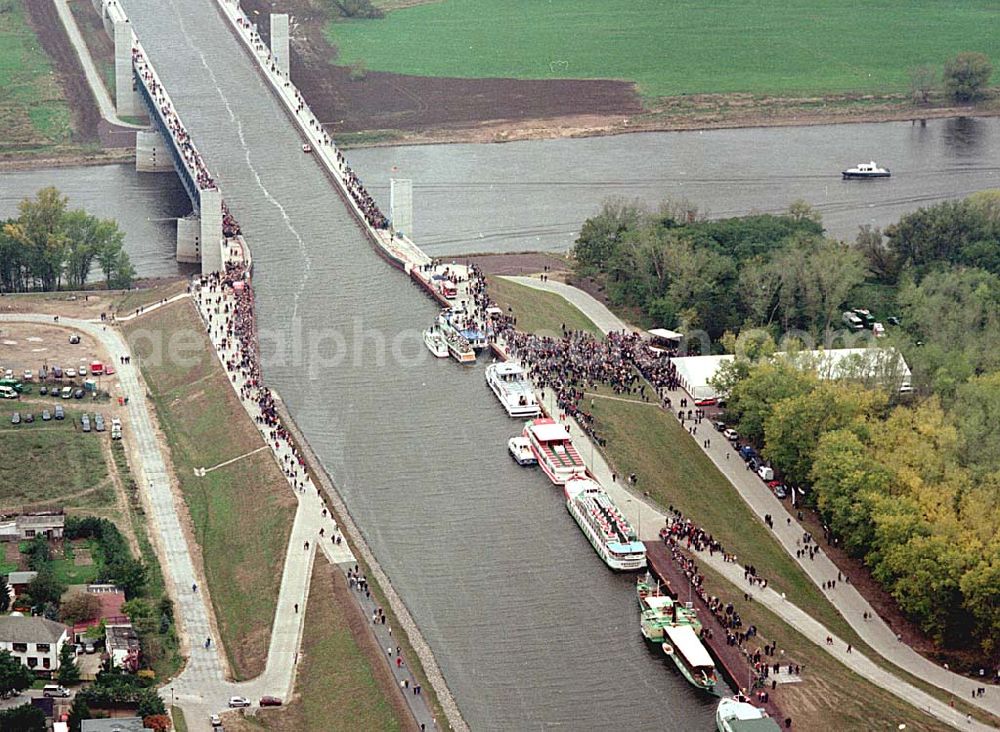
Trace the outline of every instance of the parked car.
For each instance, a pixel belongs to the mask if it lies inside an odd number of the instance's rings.
[[[62,399],[70,399],[72,396],[73,389],[69,386],[62,387],[61,396]]]
[[[764,465],[760,465],[757,469],[757,473],[763,481],[770,481],[774,479],[774,472],[772,468],[768,466]]]
[[[11,417],[11,425],[17,425],[21,423],[21,418],[19,412],[14,412]]]
[[[62,368],[59,366],[53,366],[52,371],[52,375],[54,379],[62,379],[64,374]]]
[[[79,335],[74,333],[69,336],[69,343],[72,344],[79,344],[81,339]]]
[[[725,438],[731,442],[735,442],[739,439],[739,435],[737,431],[731,428],[724,430],[723,435]]]
[[[89,415],[85,414],[81,416],[81,427],[83,432],[88,433],[91,431],[91,424],[90,420]]]
[[[280,698],[272,696],[264,696],[260,698],[259,705],[261,707],[268,707],[281,706],[283,701]]]
[[[725,422],[719,421],[714,421],[712,424],[717,431],[722,432],[727,428]]]
[[[755,456],[750,458],[747,462],[751,469],[756,472],[757,470],[762,464],[761,460]]]
[[[779,499],[783,499],[787,497],[788,493],[786,488],[783,484],[779,483],[776,485],[772,486],[772,490],[775,496]]]
[[[96,653],[96,644],[92,641],[87,641],[84,645],[84,652],[87,654],[92,654]],[[83,416],[86,418],[86,415]]]
[[[221,719],[218,714],[211,714],[210,717],[210,723],[213,728],[218,728],[222,727],[222,723]]]
[[[713,397],[714,398],[699,399],[694,402],[695,406],[700,407],[705,407],[714,406],[718,404],[718,399]]]
[[[13,379],[14,375],[13,374],[13,370],[8,368],[4,372],[4,378],[9,379]]]
[[[83,389],[76,389],[73,394],[73,398],[78,399],[78,400],[83,398],[85,394],[85,393]]]
[[[33,413],[26,413],[24,416],[23,421],[26,423],[33,423],[34,421],[34,417]]]
[[[849,311],[845,311],[842,315],[842,321],[851,331],[859,331],[864,329],[864,323],[861,318],[853,312]]]
[[[50,421],[52,418],[50,411],[48,409],[44,409],[41,415],[41,419],[44,421]]]
[[[68,368],[65,370],[65,374],[66,378],[71,379],[75,378],[77,374],[76,375],[76,370],[73,368]]]
[[[57,697],[66,698],[71,696],[70,691],[64,687],[56,684],[48,684],[43,687],[43,697]]]
[[[889,316],[887,319],[887,323],[894,326],[899,326],[901,322],[899,316]]]
[[[48,390],[46,386],[41,386],[39,390],[39,395],[44,396],[48,394]]]
[[[34,372],[30,369],[25,369],[23,372],[23,381],[32,381],[34,377]]]
[[[94,418],[95,426],[95,430],[98,432],[105,432],[105,423],[103,415],[99,414],[95,414],[95,420]]]
[[[745,445],[740,448],[739,452],[744,461],[749,461],[757,455],[756,451],[751,445]]]
[[[57,404],[54,409],[54,420],[63,420],[65,416],[64,411],[62,406]]]
[[[231,696],[227,705],[231,708],[237,708],[250,707],[251,703],[249,699],[245,697],[239,696]]]

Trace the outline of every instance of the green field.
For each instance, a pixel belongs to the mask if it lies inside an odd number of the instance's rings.
[[[200,547],[207,581],[227,656],[236,679],[252,678],[264,669],[284,559],[296,501],[269,451],[262,451],[198,478],[193,469],[208,468],[263,447],[263,440],[239,402],[215,356],[192,302],[184,300],[151,313],[124,328],[133,352],[137,354],[163,430],[170,447],[170,454],[190,516],[193,533]],[[186,333],[196,347],[184,351],[184,361],[173,362],[168,356],[157,363],[150,357],[152,340],[162,335],[165,344],[178,333]]]
[[[368,69],[437,77],[550,79],[579,78],[622,79],[637,82],[641,95],[653,97],[706,93],[795,94],[904,91],[909,89],[909,68],[924,64],[942,65],[947,57],[961,51],[981,51],[1000,63],[997,7],[991,0],[889,0],[826,2],[820,0],[683,2],[646,0],[444,0],[389,12],[384,19],[329,23],[326,36],[340,49],[339,64],[362,60]]]
[[[22,0],[0,0],[0,131],[0,154],[36,151],[50,146],[69,142],[71,134],[71,114],[48,58],[41,47],[35,34],[26,21]]]
[[[535,289],[503,278],[494,276],[489,278],[489,295],[506,312],[509,306],[517,320],[517,328],[522,331],[547,335],[559,336],[563,325],[572,330],[582,330],[601,337],[600,331],[588,317],[558,294]]]

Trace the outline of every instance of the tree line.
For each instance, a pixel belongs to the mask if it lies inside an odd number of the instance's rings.
[[[18,206],[19,216],[0,222],[0,292],[20,292],[36,290],[84,289],[95,265],[103,274],[106,287],[110,289],[125,289],[131,286],[135,271],[124,248],[124,234],[113,220],[96,218],[82,210],[68,210],[68,199],[52,187],[40,189],[34,199],[23,199]]]

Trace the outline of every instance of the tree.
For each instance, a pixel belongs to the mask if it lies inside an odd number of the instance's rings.
[[[35,605],[44,605],[48,603],[57,604],[66,588],[57,579],[49,566],[40,568],[36,577],[27,585],[27,592]]]
[[[52,557],[51,550],[46,538],[42,535],[37,535],[20,548],[22,553],[26,555],[29,568],[34,571],[39,571],[50,564]]]
[[[573,255],[579,266],[602,269],[623,240],[626,232],[636,229],[640,223],[648,214],[639,202],[620,199],[611,199],[604,202],[600,213],[586,220],[574,245]]]
[[[76,623],[99,617],[100,613],[100,600],[94,593],[86,592],[79,592],[69,596],[60,606],[60,618],[63,623],[71,626]]]
[[[0,697],[7,697],[28,687],[32,684],[34,677],[30,670],[22,665],[20,661],[12,656],[8,650],[0,651]]]
[[[887,244],[884,236],[879,228],[865,225],[860,228],[855,241],[855,247],[864,259],[869,275],[879,282],[888,283],[893,283],[897,281],[900,273],[900,263],[894,252]]]
[[[945,87],[950,96],[957,102],[967,102],[974,101],[979,98],[988,83],[993,71],[991,62],[985,54],[977,52],[963,52],[948,60],[945,65],[943,78]]]
[[[48,728],[44,712],[39,708],[27,703],[20,706],[0,711],[0,732],[46,732]]]
[[[1000,465],[1000,436],[994,428],[1000,421],[1000,372],[975,377],[968,382],[958,387],[957,396],[951,409],[963,439],[963,459],[966,464],[978,466],[985,470],[996,470]]]
[[[937,71],[933,66],[927,65],[923,65],[910,68],[910,79],[914,100],[923,104],[928,104],[930,94],[937,84]]]
[[[143,718],[143,726],[152,730],[155,732],[168,732],[172,727],[172,723],[170,717],[165,714],[159,714],[157,715],[151,715]]]
[[[70,732],[81,732],[82,721],[93,718],[84,697],[79,694],[74,698],[70,708],[68,720]]]
[[[5,613],[10,607],[12,600],[8,574],[0,576],[0,577],[0,613]]]
[[[65,643],[60,651],[60,667],[58,673],[58,680],[60,684],[67,685],[77,684],[80,680],[80,673],[76,663],[76,656],[74,646],[70,643]]]
[[[816,376],[803,372],[788,362],[780,360],[766,361],[750,368],[746,377],[728,386],[727,415],[736,420],[738,431],[746,438],[759,444],[763,442],[765,434],[765,423],[770,417],[777,402],[806,393],[816,385]]]

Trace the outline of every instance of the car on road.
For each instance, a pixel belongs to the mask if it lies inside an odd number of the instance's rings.
[[[69,336],[69,343],[72,344],[79,344],[81,339],[79,335],[74,333]]]
[[[713,397],[714,398],[699,399],[694,402],[695,406],[699,407],[703,407],[716,406],[718,403],[718,399]]]
[[[41,414],[41,417],[42,421],[49,421],[52,419],[52,415],[48,409],[44,409]]]
[[[48,684],[43,687],[42,693],[44,697],[57,697],[66,698],[71,696],[71,692],[69,690],[62,686],[54,684]]]
[[[730,428],[723,431],[723,435],[726,439],[732,442],[736,442],[739,438],[739,433],[735,430]]]
[[[62,406],[57,404],[54,409],[54,420],[63,420],[65,416],[64,411]]]
[[[241,696],[231,696],[227,705],[231,708],[239,708],[250,707],[251,703],[249,699],[245,697]]]
[[[21,423],[21,417],[19,412],[14,412],[11,417],[11,425],[17,425]]]
[[[105,432],[105,421],[103,415],[99,414],[95,414],[94,422],[95,424],[95,430],[98,432]]]
[[[282,705],[282,701],[280,698],[273,696],[262,696],[259,701],[259,707],[274,707]]]

